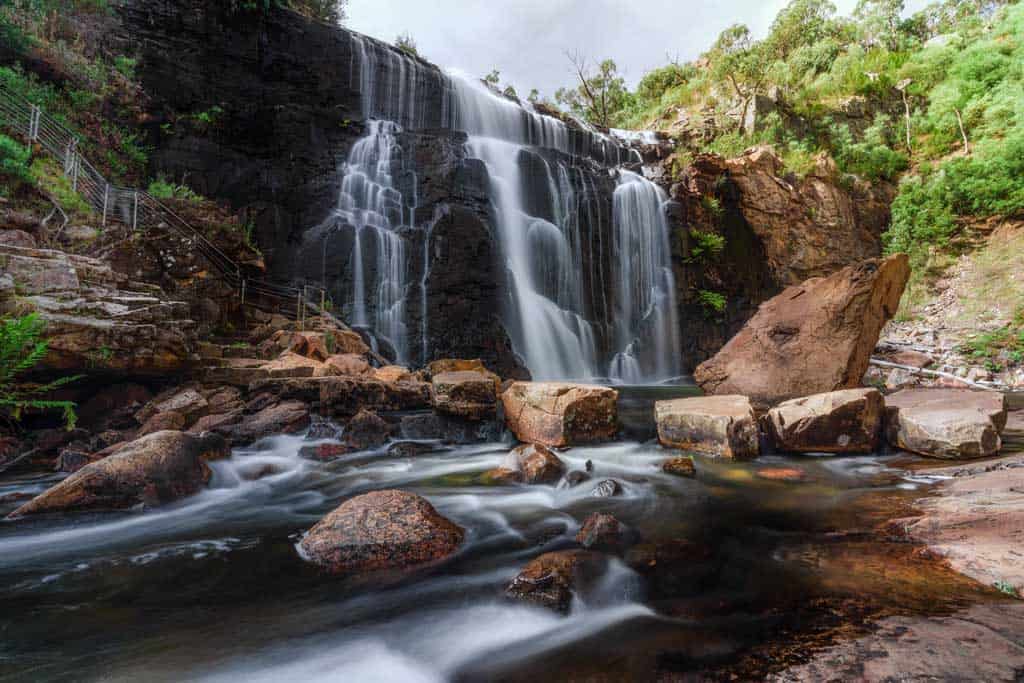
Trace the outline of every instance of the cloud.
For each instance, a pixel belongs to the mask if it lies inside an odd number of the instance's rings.
[[[593,61],[612,57],[632,87],[650,69],[665,64],[669,58],[691,60],[708,48],[722,30],[733,23],[747,23],[756,35],[764,35],[778,11],[787,4],[785,0],[350,0],[347,27],[389,42],[405,31],[412,35],[422,55],[432,62],[482,76],[495,68],[523,94],[535,87],[549,96],[559,87],[573,82],[565,51],[580,51]],[[834,0],[841,14],[852,12],[857,0]],[[912,9],[917,9],[925,0],[911,0]]]

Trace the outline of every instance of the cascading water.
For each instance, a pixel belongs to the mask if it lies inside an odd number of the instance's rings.
[[[353,148],[345,167],[336,218],[353,230],[347,311],[356,325],[367,325],[394,347],[400,362],[409,362],[411,350],[427,361],[427,276],[430,271],[430,224],[415,225],[416,181],[396,183],[394,177],[404,164],[397,137],[401,132],[434,126],[467,133],[466,154],[485,164],[494,226],[506,279],[502,320],[515,350],[536,379],[605,378],[623,382],[654,382],[678,375],[678,335],[663,192],[642,177],[615,167],[638,160],[637,152],[596,131],[541,114],[496,94],[474,79],[436,71],[420,61],[356,35],[353,53],[353,81],[359,83],[367,133]],[[414,230],[424,230],[419,282],[410,286],[408,273],[414,268],[405,235]],[[407,300],[417,294],[421,320],[414,328],[407,319]]]

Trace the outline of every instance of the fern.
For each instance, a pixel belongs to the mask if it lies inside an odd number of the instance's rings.
[[[0,320],[0,409],[17,422],[25,410],[61,410],[66,429],[73,429],[77,421],[74,403],[70,401],[48,400],[46,396],[56,390],[76,380],[80,376],[68,376],[43,384],[19,382],[18,377],[38,365],[48,352],[48,341],[41,337],[46,324],[34,313],[23,316]]]

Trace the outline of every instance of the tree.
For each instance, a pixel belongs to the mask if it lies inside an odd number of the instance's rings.
[[[500,83],[500,72],[498,69],[494,69],[482,78],[483,82],[492,88],[497,89]]]
[[[349,0],[281,0],[282,4],[288,5],[302,13],[325,22],[340,24],[346,19],[345,11]]]
[[[568,108],[573,114],[599,126],[609,127],[613,124],[615,116],[621,112],[629,103],[630,97],[623,78],[618,74],[616,62],[609,59],[603,60],[594,70],[581,54],[567,54],[579,83],[575,87],[559,89],[555,95],[556,102]]]
[[[862,43],[866,48],[880,43],[892,52],[900,48],[902,17],[904,6],[903,0],[859,0],[853,14]]]
[[[526,100],[532,104],[537,104],[541,98],[538,89],[532,88]]]
[[[419,55],[416,43],[410,34],[407,32],[397,36],[395,42],[395,46],[402,51],[407,54],[414,57],[418,57]]]
[[[707,55],[711,62],[712,75],[715,79],[728,82],[742,104],[742,112],[739,122],[738,128],[742,128],[747,117],[747,113],[754,97],[763,90],[767,80],[770,63],[766,57],[764,44],[753,41],[748,26],[736,24],[723,31]]]
[[[772,24],[768,37],[765,42],[769,52],[779,59],[785,59],[794,51],[804,45],[813,45],[828,37],[836,31],[835,16],[837,7],[829,0],[794,0],[781,10]]]

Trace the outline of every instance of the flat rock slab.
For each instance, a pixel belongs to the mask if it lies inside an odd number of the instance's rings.
[[[431,401],[435,410],[447,414],[472,420],[481,420],[496,415],[497,397],[496,386],[493,375],[484,372],[472,370],[445,372],[433,374],[431,384]]]
[[[861,638],[843,642],[813,655],[810,662],[787,669],[768,678],[777,683],[791,683],[845,681],[1018,681],[1024,666],[1024,643],[1021,638],[1024,628],[1024,603],[1010,602],[975,606],[949,616],[925,617],[889,617],[877,622],[874,632]]]
[[[612,439],[618,431],[617,400],[618,392],[604,386],[554,382],[514,382],[501,396],[508,427],[520,441],[555,447],[561,447]]]
[[[713,455],[734,458],[756,457],[759,453],[759,438],[756,418],[749,399],[742,396],[705,396],[655,402],[655,411],[659,440],[663,446]]]
[[[405,569],[442,560],[456,552],[464,537],[463,529],[439,514],[427,500],[415,494],[397,490],[383,490],[360,495],[345,502],[315,525],[298,546],[303,557],[333,574],[345,575],[392,569]]]
[[[1002,446],[1000,435],[1006,424],[1007,414],[1004,394],[996,392],[962,389],[906,389],[886,397],[887,423],[887,436],[891,444],[905,450],[932,457],[948,459],[989,457],[998,453]]]
[[[776,449],[790,452],[861,453],[874,452],[879,446],[884,413],[884,399],[877,389],[851,389],[824,393],[784,402],[769,411],[767,421]]]

